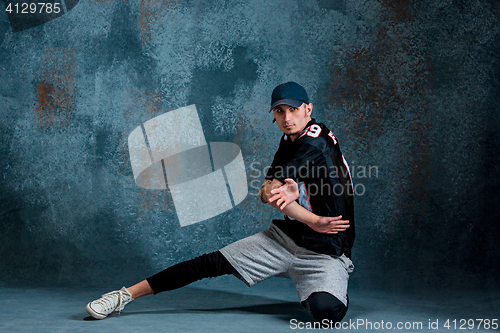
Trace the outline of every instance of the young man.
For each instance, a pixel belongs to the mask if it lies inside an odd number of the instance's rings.
[[[289,82],[277,86],[272,93],[271,110],[278,125],[283,134],[280,144],[261,190],[261,200],[286,214],[284,220],[273,220],[269,229],[231,244],[217,251],[172,266],[130,287],[108,293],[87,305],[86,311],[96,319],[102,319],[112,312],[120,311],[132,300],[146,295],[179,288],[203,278],[232,274],[251,286],[272,276],[287,276],[294,282],[302,306],[309,308],[316,321],[327,320],[334,323],[342,320],[346,313],[348,304],[347,289],[349,274],[354,269],[350,259],[354,236],[354,216],[352,183],[347,164],[339,148],[337,137],[323,124],[317,123],[311,116],[313,107],[304,88],[295,82]]]

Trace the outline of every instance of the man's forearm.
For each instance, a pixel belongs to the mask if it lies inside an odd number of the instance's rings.
[[[288,216],[307,225],[316,232],[328,234],[336,234],[349,228],[349,220],[341,220],[341,216],[333,217],[318,216],[300,205],[295,201],[298,196],[298,190],[294,181],[291,187],[283,190],[284,186],[290,186],[291,181],[286,178],[287,185],[282,185],[284,184],[274,178],[272,181],[266,181],[261,188],[261,199]],[[275,193],[274,197],[270,199],[271,191]],[[281,197],[278,201],[275,196],[279,196]],[[278,187],[279,191],[272,191]],[[286,204],[284,206],[282,201],[285,200]],[[291,190],[291,193],[287,193],[287,190]]]
[[[270,202],[268,201],[271,196],[270,191],[276,188],[283,186],[283,183],[277,180],[276,178],[271,181],[265,181],[261,189],[261,200],[269,204],[273,207],[279,210],[288,216],[306,224],[309,225],[317,223],[319,218],[320,217],[301,206],[295,201],[289,204],[282,210],[277,206],[276,201]]]
[[[271,202],[270,205],[275,208],[279,210],[288,216],[299,221],[308,225],[314,224],[318,222],[319,216],[311,212],[305,208],[301,206],[296,202],[292,202],[289,204],[282,210],[279,209],[275,202]]]

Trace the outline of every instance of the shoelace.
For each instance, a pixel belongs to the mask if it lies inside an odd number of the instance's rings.
[[[118,311],[121,311],[123,307],[121,307],[123,293],[120,291],[114,291],[103,295],[101,296],[103,297],[95,302],[101,305],[102,305],[106,312],[107,311],[113,311],[118,308]]]

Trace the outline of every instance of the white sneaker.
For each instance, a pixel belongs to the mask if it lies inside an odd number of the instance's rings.
[[[132,296],[126,288],[122,286],[122,289],[118,290],[102,295],[102,297],[87,304],[86,309],[87,313],[96,319],[102,319],[106,317],[110,314],[117,311],[121,312],[125,306],[133,300]]]

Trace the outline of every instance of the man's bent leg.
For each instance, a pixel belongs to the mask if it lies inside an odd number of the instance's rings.
[[[348,307],[348,299],[347,302],[347,307],[339,300],[334,296],[329,293],[325,292],[315,292],[307,299],[311,313],[316,321],[320,322],[326,319],[333,325],[338,322],[342,320],[346,314]]]

